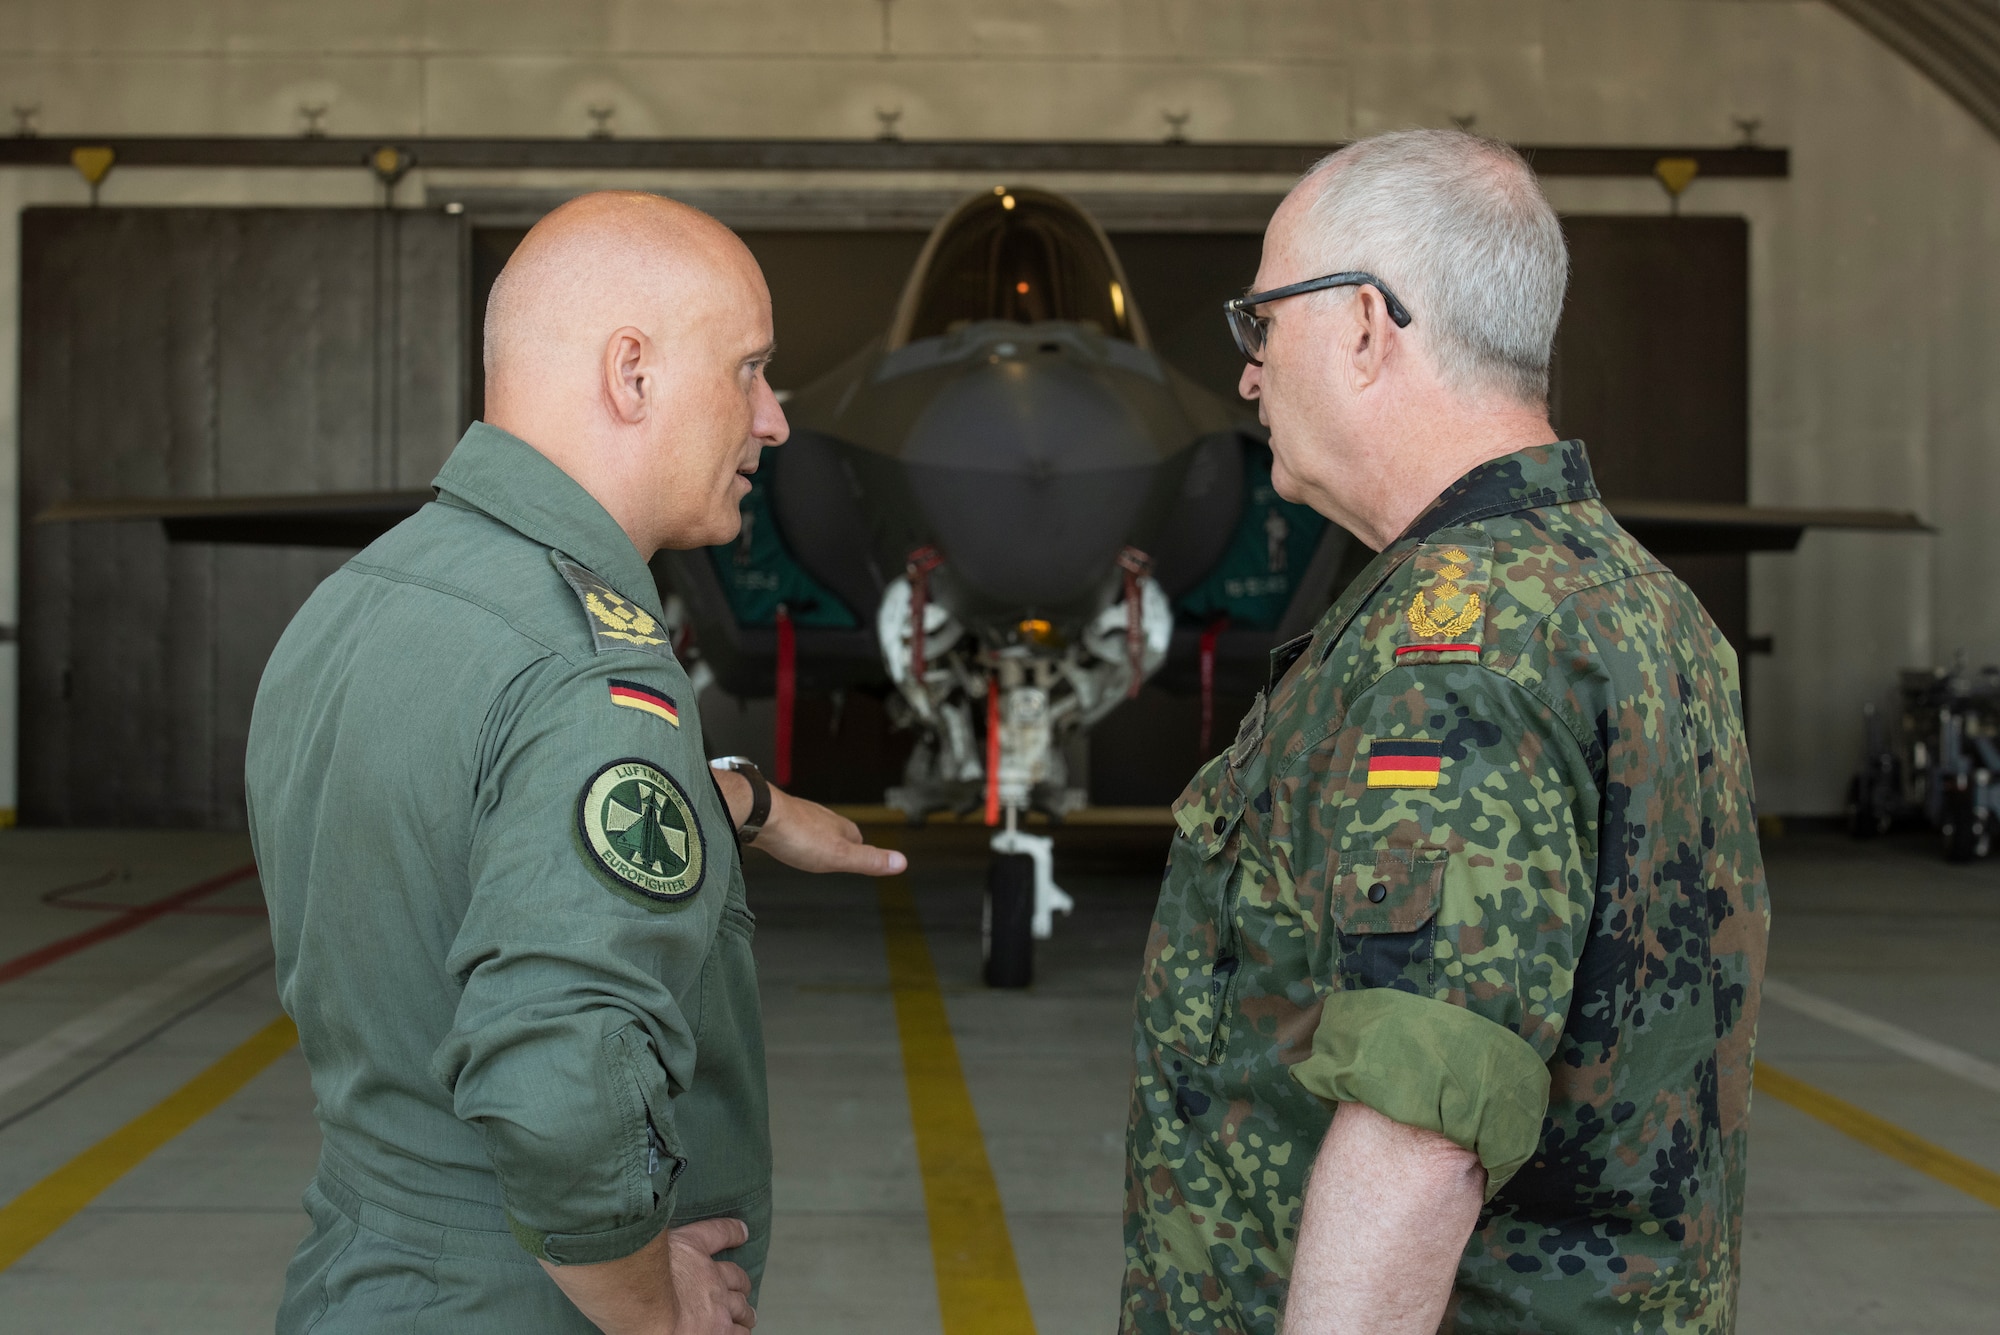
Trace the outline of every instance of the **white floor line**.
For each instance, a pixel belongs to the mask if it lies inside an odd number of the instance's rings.
[[[1766,977],[1763,989],[1764,997],[1790,1009],[1996,1093],[2000,1093],[2000,1066],[1951,1046],[1779,980]]]
[[[0,1059],[0,1098],[129,1025],[160,1010],[177,997],[251,963],[259,953],[270,954],[271,940],[268,925],[259,925],[68,1022]]]

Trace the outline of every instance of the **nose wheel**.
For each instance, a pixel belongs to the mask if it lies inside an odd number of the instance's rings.
[[[984,979],[989,987],[1014,989],[1025,988],[1032,982],[1034,942],[1033,934],[1035,862],[1028,854],[995,852],[989,861],[983,928],[984,954]]]
[[[1054,914],[1072,912],[1074,900],[1054,883],[1052,873],[1052,839],[1012,829],[1011,809],[1009,828],[996,834],[991,841],[984,916],[984,975],[987,985],[998,988],[1025,988],[1032,982],[1034,942],[1052,936]]]

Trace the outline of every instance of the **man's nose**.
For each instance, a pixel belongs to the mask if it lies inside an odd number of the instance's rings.
[[[1261,379],[1262,367],[1256,364],[1246,362],[1239,380],[1239,396],[1246,400],[1255,400],[1261,397]]]
[[[756,414],[753,420],[753,435],[767,445],[773,446],[783,444],[789,438],[789,424],[773,389],[766,383],[761,386]]]

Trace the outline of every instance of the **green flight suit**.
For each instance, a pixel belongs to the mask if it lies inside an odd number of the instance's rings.
[[[527,443],[475,423],[435,479],[437,500],[355,557],[313,594],[284,634],[263,675],[249,733],[247,780],[251,830],[275,938],[280,992],[311,1070],[324,1149],[305,1202],[313,1227],[289,1268],[279,1331],[592,1332],[536,1261],[595,1263],[631,1254],[669,1225],[723,1215],[745,1220],[751,1241],[729,1257],[759,1278],[770,1234],[770,1158],[762,1036],[749,911],[730,819],[707,769],[691,686],[664,637],[658,592],[645,562],[604,508]]]
[[[1275,1334],[1280,1323],[1309,1174],[1337,1103],[1360,1102],[1478,1152],[1489,1195],[1462,1256],[1442,1331],[1486,1335],[1731,1331],[1740,1258],[1752,1057],[1769,914],[1732,651],[1687,588],[1616,524],[1599,499],[1581,443],[1567,442],[1506,455],[1458,480],[1351,585],[1309,638],[1285,646],[1233,749],[1207,764],[1175,805],[1176,833],[1136,1005],[1136,1077],[1129,1124],[1123,1329],[1129,1335]]]

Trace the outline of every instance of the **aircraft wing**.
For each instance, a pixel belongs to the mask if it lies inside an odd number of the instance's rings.
[[[158,521],[170,542],[251,544],[358,549],[420,509],[433,495],[427,490],[193,498],[126,498],[64,501],[36,514],[36,523]],[[1649,549],[1662,556],[1792,551],[1808,528],[1919,534],[1936,531],[1907,511],[1774,507],[1690,502],[1612,501],[1611,512]],[[1313,541],[1311,557],[1291,584],[1283,613],[1270,630],[1235,625],[1220,631],[1215,644],[1214,679],[1218,689],[1251,690],[1263,680],[1270,648],[1309,628],[1371,554],[1330,523]],[[776,635],[769,627],[738,626],[707,552],[664,552],[655,561],[656,576],[682,594],[704,631],[702,646],[727,690],[755,697],[771,694]],[[804,626],[799,631],[800,684],[810,687],[861,684],[882,676],[873,626],[862,624],[846,630]],[[1159,680],[1171,692],[1197,689],[1202,627],[1182,617]]]
[[[411,515],[434,496],[428,490],[191,498],[140,497],[65,501],[50,505],[34,517],[37,523],[153,520],[162,523],[169,541],[359,548]],[[1661,554],[1793,551],[1806,529],[1933,533],[1935,529],[1909,511],[1758,506],[1713,503],[1628,500],[1606,503],[1622,524],[1651,549]]]
[[[1807,528],[1932,533],[1936,530],[1908,511],[1779,507],[1691,502],[1643,501],[1606,501],[1607,506],[1624,527],[1656,555],[1721,554],[1794,551]]]
[[[433,499],[432,491],[408,491],[187,498],[151,497],[64,501],[51,505],[34,517],[37,523],[117,521],[160,521],[168,541],[348,548],[362,548]]]

